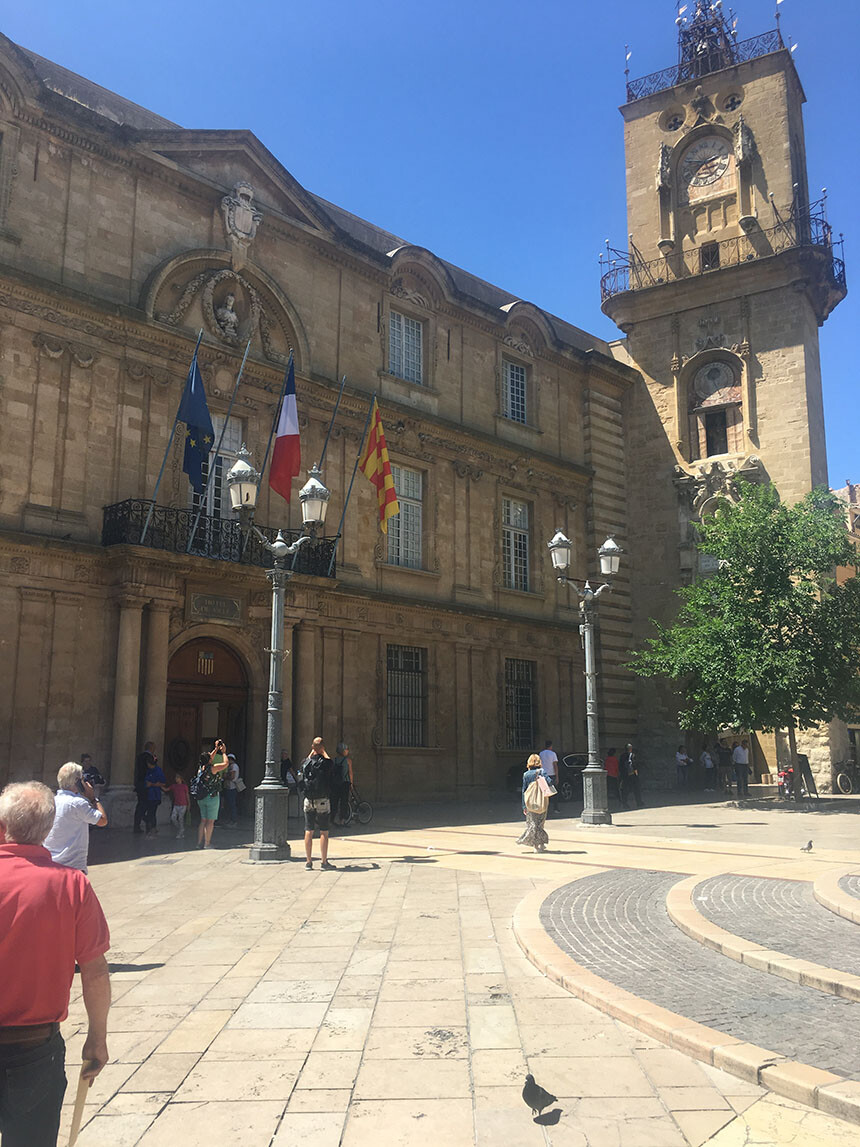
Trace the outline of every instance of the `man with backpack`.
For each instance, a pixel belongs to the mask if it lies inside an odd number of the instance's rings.
[[[313,740],[310,752],[300,766],[299,788],[303,796],[303,808],[305,820],[305,837],[306,869],[312,869],[312,844],[315,829],[319,829],[321,868],[325,870],[334,869],[327,859],[331,805],[332,775],[333,765],[320,736]]]

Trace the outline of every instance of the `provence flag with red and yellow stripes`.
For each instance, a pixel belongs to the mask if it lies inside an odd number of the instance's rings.
[[[358,463],[360,469],[376,488],[379,508],[380,528],[384,533],[388,533],[388,519],[400,513],[393,479],[386,442],[377,401],[374,396],[371,412],[370,429],[367,443]]]

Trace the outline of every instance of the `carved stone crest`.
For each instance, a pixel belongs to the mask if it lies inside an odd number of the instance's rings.
[[[698,320],[698,325],[703,333],[696,341],[696,350],[700,351],[711,348],[720,348],[725,346],[726,342],[725,334],[720,330],[721,324],[720,316],[713,311],[709,311]]]
[[[674,483],[682,501],[686,502],[694,517],[701,517],[715,501],[726,499],[737,503],[740,496],[738,480],[761,482],[767,480],[767,474],[760,459],[753,454],[739,464],[732,461],[723,462],[716,460],[699,464],[691,473],[678,464],[675,468]]]
[[[737,122],[734,126],[734,148],[736,163],[740,166],[750,162],[753,156],[755,148],[754,136],[745,121],[743,115],[740,115]]]
[[[232,266],[238,270],[243,266],[248,249],[255,237],[258,226],[264,216],[254,205],[254,188],[246,182],[240,181],[235,184],[232,195],[224,196],[221,201],[227,239],[232,251]]]
[[[666,143],[661,143],[659,151],[658,164],[656,176],[656,186],[657,190],[667,190],[670,188],[671,180],[670,150]]]
[[[533,356],[533,351],[530,345],[523,336],[518,336],[509,334],[504,337],[504,344],[521,354],[527,356]]]

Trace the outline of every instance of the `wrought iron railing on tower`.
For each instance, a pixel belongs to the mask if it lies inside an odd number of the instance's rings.
[[[682,60],[672,66],[634,80],[626,80],[627,102],[631,102],[670,88],[678,84],[694,80],[719,69],[767,55],[785,47],[780,31],[776,29],[718,49],[720,54],[706,53],[693,59]]]
[[[175,553],[189,553],[193,556],[269,568],[273,565],[272,556],[257,537],[243,534],[238,521],[202,514],[189,552],[188,545],[197,511],[156,505],[143,542],[141,536],[152,501],[147,499],[129,499],[103,508],[102,544],[106,546],[121,545],[143,545],[147,548]],[[336,541],[334,537],[322,537],[302,546],[296,553],[293,569],[297,573],[323,577],[335,577],[335,566],[329,567]],[[292,543],[302,531],[283,530],[285,541]],[[262,533],[272,542],[278,531],[270,527],[260,527]]]
[[[826,220],[823,200],[803,210],[788,209],[784,218],[775,210],[778,222],[766,230],[755,226],[750,232],[717,242],[705,243],[689,249],[679,249],[653,260],[644,260],[634,251],[622,251],[608,246],[606,255],[601,255],[601,301],[623,292],[643,289],[700,275],[731,266],[736,266],[795,248],[808,247],[820,251],[827,258],[833,286],[844,291],[846,286],[843,239],[834,240],[831,226]]]

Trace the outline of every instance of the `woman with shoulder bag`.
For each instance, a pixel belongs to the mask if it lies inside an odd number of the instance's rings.
[[[191,784],[191,792],[197,801],[201,818],[198,833],[198,848],[212,848],[211,841],[215,820],[218,814],[221,793],[224,781],[224,774],[229,766],[225,743],[218,738],[211,753],[201,755],[200,767]]]
[[[540,756],[534,752],[528,759],[526,770],[523,775],[522,794],[522,806],[527,825],[516,843],[534,847],[535,852],[545,851],[549,839],[544,827],[549,806],[549,798],[554,790],[551,784],[552,779],[542,767]]]

